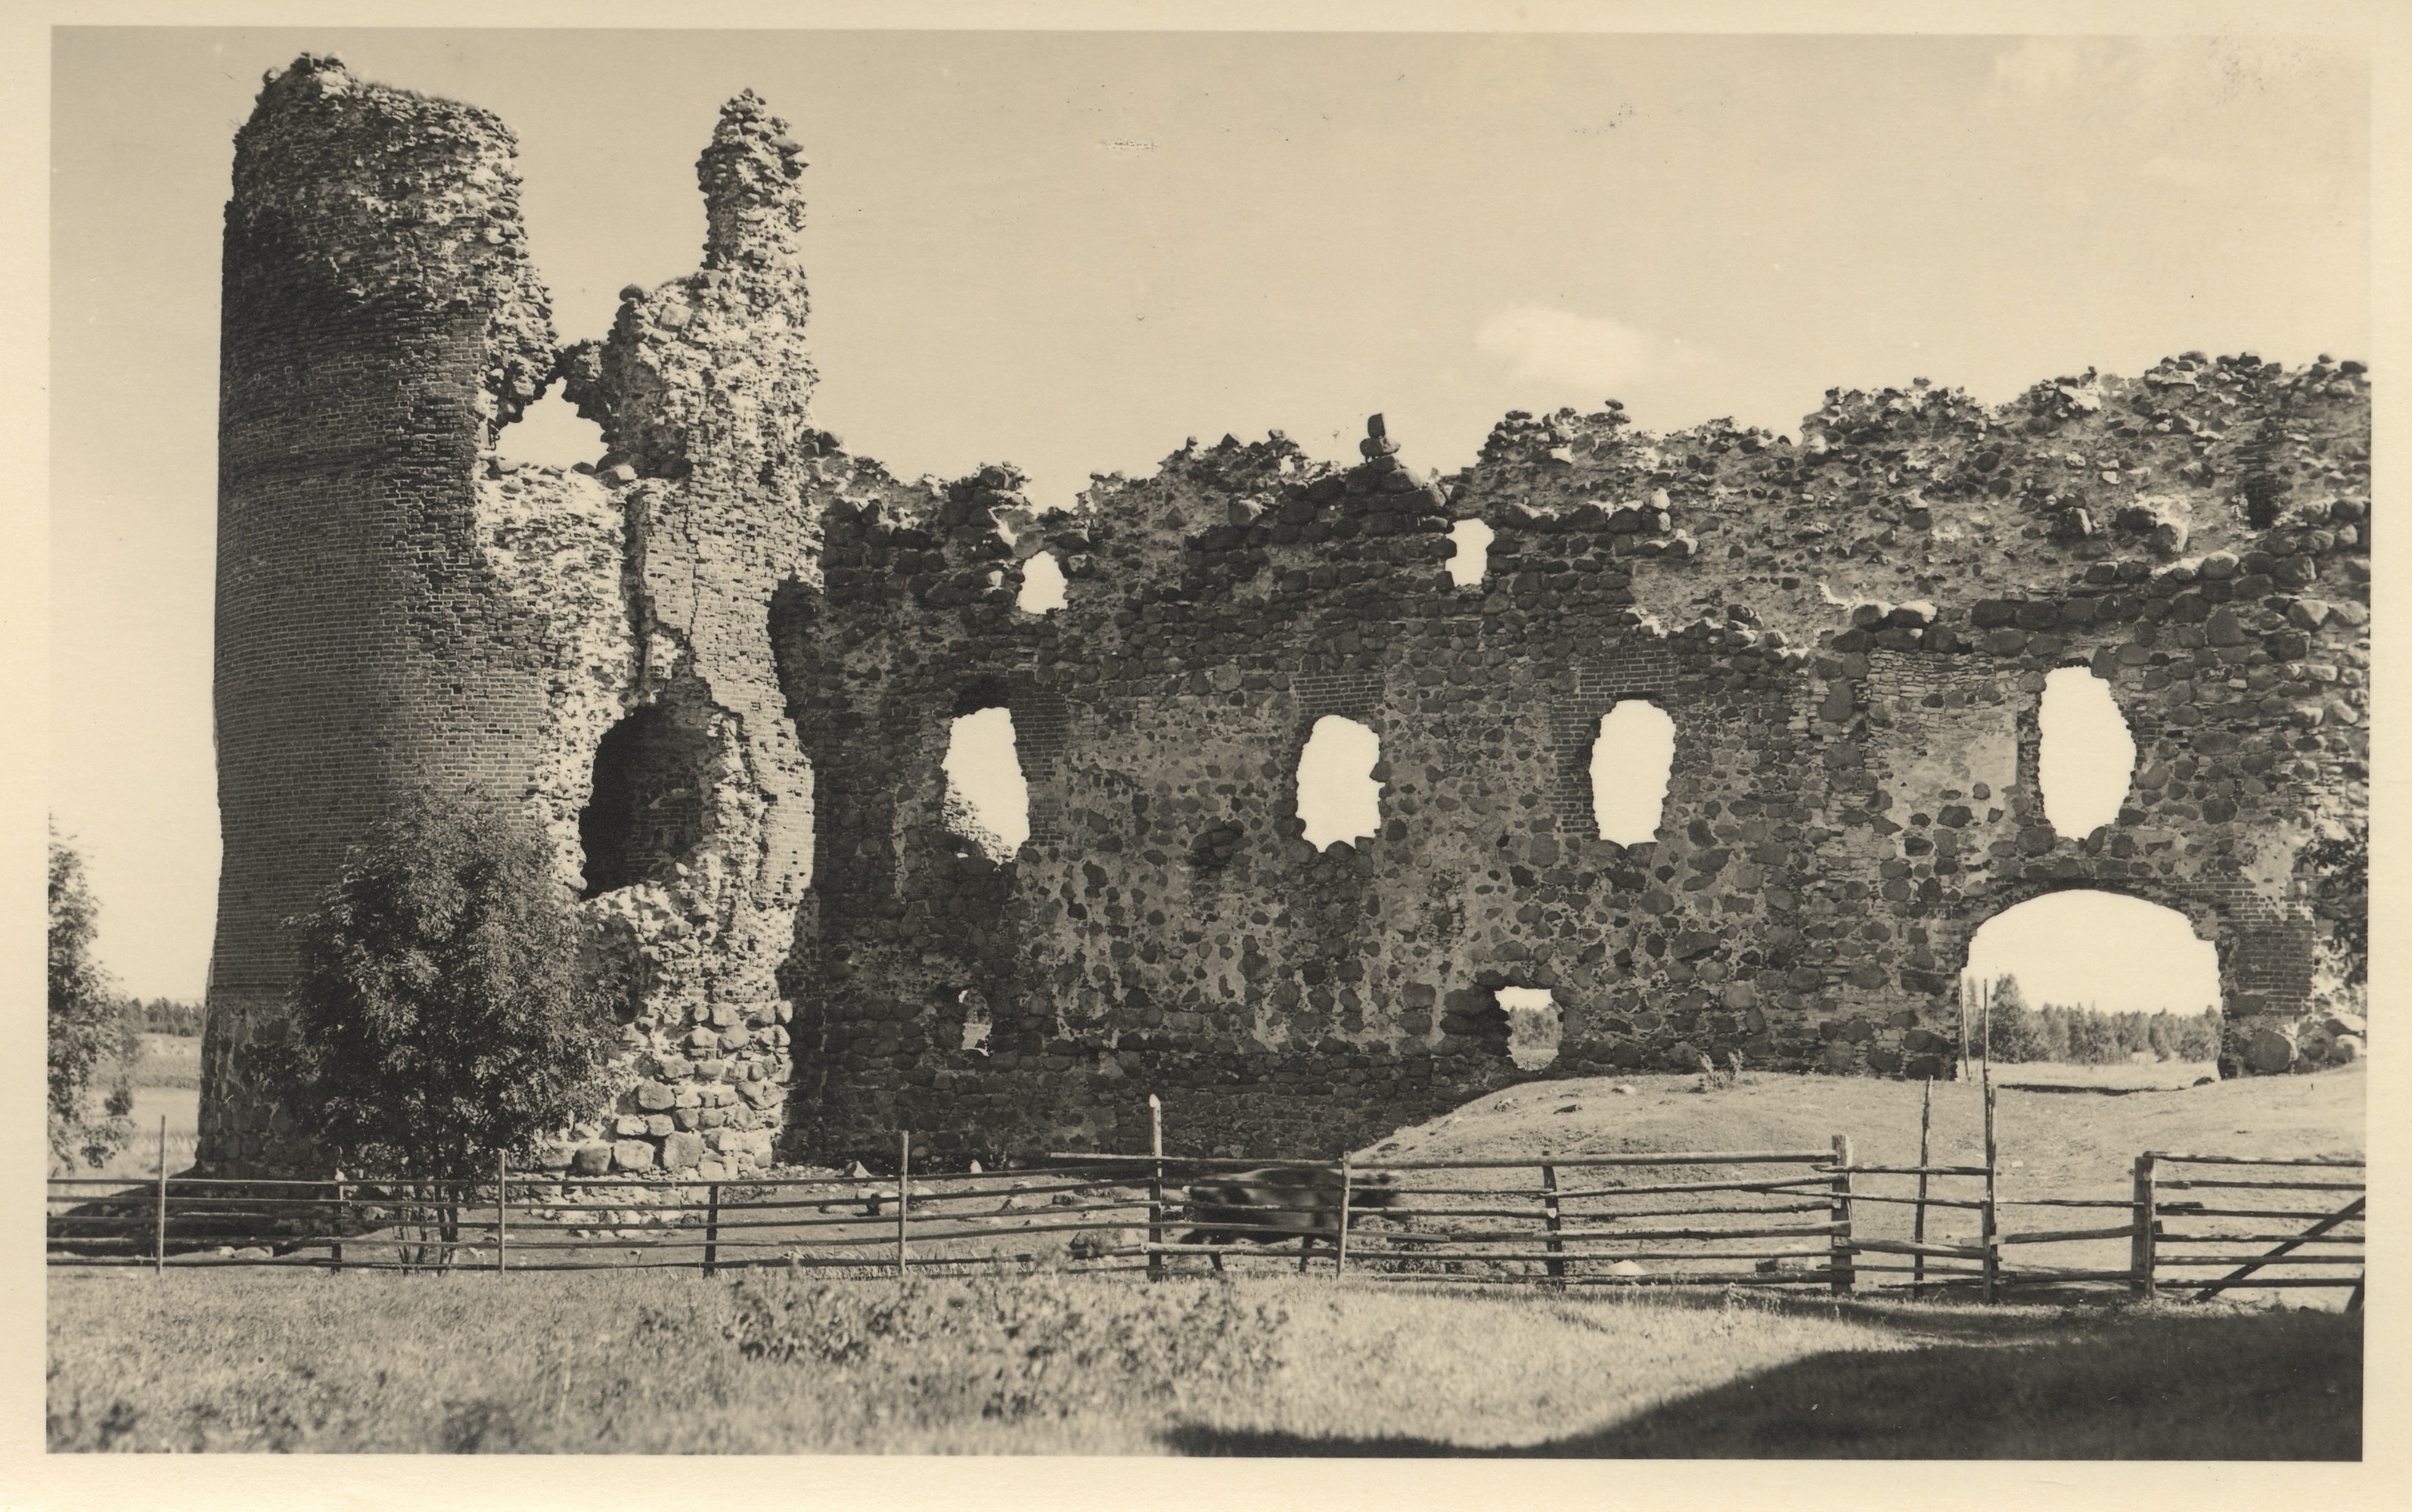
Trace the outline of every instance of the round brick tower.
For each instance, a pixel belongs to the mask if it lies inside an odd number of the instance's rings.
[[[201,1167],[239,1174],[278,1167],[300,1153],[279,1108],[250,1065],[255,1048],[278,1036],[294,959],[282,921],[304,909],[333,876],[347,846],[403,793],[424,785],[524,796],[537,782],[546,703],[545,628],[501,585],[475,534],[480,451],[543,388],[554,348],[547,301],[525,256],[510,133],[490,112],[355,80],[336,59],[306,56],[268,80],[237,143],[224,244],[214,705],[223,858],[202,1065]]]

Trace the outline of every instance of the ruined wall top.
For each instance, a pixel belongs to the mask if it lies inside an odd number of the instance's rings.
[[[545,291],[530,259],[519,208],[515,138],[495,115],[480,109],[356,79],[336,57],[303,54],[287,69],[268,74],[250,120],[237,132],[226,269],[229,296],[247,279],[273,288],[301,278],[332,283],[357,300],[440,307],[453,302],[488,311],[490,432],[513,421],[549,384],[556,341]]]

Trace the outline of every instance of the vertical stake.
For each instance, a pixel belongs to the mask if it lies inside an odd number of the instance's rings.
[[[1980,981],[1978,985],[1978,996],[1980,1007],[1980,1037],[1979,1051],[1985,1080],[1990,1085],[1991,1039],[1990,1027],[1991,1009],[1993,1006],[1993,989],[1992,983]]]
[[[1973,973],[1963,970],[1960,980],[1959,1007],[1959,1037],[1960,1041],[1958,1079],[1963,1083],[1969,1079],[1970,1063],[1968,1022],[1976,978]]]
[[[1999,1246],[1997,1205],[1997,1150],[1995,1127],[1995,1092],[1990,1080],[1990,1056],[1984,1065],[1982,1088],[1985,1155],[1985,1195],[1982,1214],[1982,1236],[1983,1298],[1990,1304],[1994,1299],[1998,1274]]]
[[[1341,1165],[1342,1186],[1338,1218],[1339,1223],[1336,1245],[1335,1280],[1345,1271],[1353,1176],[1352,1156],[1344,1151]]]
[[[158,1149],[157,1185],[154,1236],[154,1277],[164,1277],[164,1240],[167,1215],[168,1185],[165,1155],[167,1133],[167,1118],[165,1114],[161,1115]]]
[[[334,1171],[335,1207],[333,1216],[334,1238],[331,1247],[331,1270],[340,1271],[343,1265],[343,1232],[348,1210],[348,1194],[342,1171],[339,1166]]]
[[[720,1183],[715,1182],[708,1185],[707,1221],[703,1264],[703,1273],[707,1278],[716,1274],[716,1245],[719,1211]]]
[[[496,1232],[496,1270],[499,1275],[507,1267],[507,1152],[497,1152]]]
[[[906,1267],[907,1210],[909,1199],[909,1161],[910,1131],[899,1131],[899,1173],[897,1181],[897,1205],[896,1266],[900,1284],[904,1279]]]
[[[1931,1146],[1930,1139],[1933,1079],[1926,1080],[1922,1102],[1918,1186],[1914,1218],[1913,1242],[1919,1247],[1919,1252],[1913,1255],[1913,1299],[1922,1298],[1926,1264],[1922,1249],[1926,1235],[1926,1205]]]
[[[2136,1291],[2148,1300],[2157,1299],[2156,1250],[2157,1231],[2156,1191],[2156,1164],[2155,1155],[2147,1151],[2136,1159],[2134,1176],[2134,1195],[2137,1226],[2132,1251]]]
[[[1852,1258],[1851,1174],[1852,1150],[1848,1135],[1836,1134],[1831,1139],[1833,1171],[1830,1202],[1830,1223],[1834,1226],[1830,1234],[1830,1290],[1839,1295],[1852,1290],[1855,1283],[1855,1268]]]
[[[1547,1233],[1547,1247],[1551,1257],[1545,1261],[1546,1273],[1552,1278],[1563,1279],[1566,1273],[1562,1239],[1562,1216],[1554,1165],[1545,1160],[1540,1168],[1544,1191],[1543,1212]]]
[[[1164,1189],[1163,1136],[1160,1097],[1151,1092],[1148,1097],[1151,1124],[1151,1153],[1153,1160],[1150,1193],[1147,1273],[1151,1281],[1162,1280],[1164,1272],[1164,1257],[1160,1250],[1164,1234]]]

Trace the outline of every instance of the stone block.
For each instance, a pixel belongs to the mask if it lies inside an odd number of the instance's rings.
[[[664,1167],[672,1170],[684,1170],[700,1165],[704,1152],[703,1139],[698,1133],[677,1132],[669,1135],[662,1144],[661,1162]]]
[[[612,1147],[609,1143],[593,1142],[580,1145],[573,1153],[572,1168],[579,1175],[597,1176],[607,1174],[611,1167]]]
[[[654,1148],[649,1141],[640,1138],[616,1140],[610,1148],[611,1168],[621,1171],[640,1171],[653,1168],[655,1159]]]
[[[2250,1070],[2264,1074],[2276,1074],[2291,1069],[2297,1058],[2296,1039],[2290,1028],[2265,1026],[2253,1032],[2247,1039],[2243,1050],[2243,1060]]]
[[[676,1095],[672,1088],[659,1081],[646,1081],[639,1084],[635,1094],[638,1108],[648,1112],[664,1111],[675,1105]]]

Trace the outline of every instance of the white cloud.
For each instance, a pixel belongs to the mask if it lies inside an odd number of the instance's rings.
[[[1666,365],[1668,345],[1657,337],[1612,318],[1583,316],[1546,306],[1526,303],[1501,310],[1485,320],[1475,336],[1480,351],[1506,363],[1512,378],[1577,387],[1596,397],[1607,397],[1616,387],[1642,380]]]
[[[2172,36],[2169,37],[2028,37],[2007,48],[1993,60],[1993,104],[2081,110],[2091,116],[2114,110],[2156,115],[2216,110],[2243,97],[2299,88],[2316,72],[2336,64],[2338,51],[2315,39],[2274,37]]]

